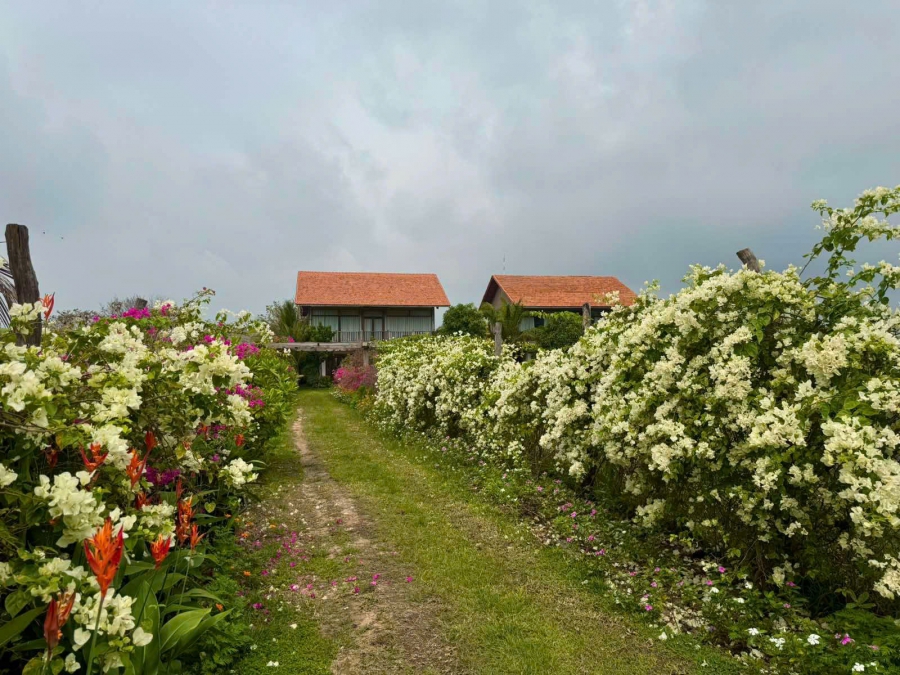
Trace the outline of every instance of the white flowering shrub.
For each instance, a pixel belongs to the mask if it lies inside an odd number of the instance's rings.
[[[197,602],[203,562],[216,547],[208,526],[227,523],[231,510],[240,506],[240,491],[257,478],[253,460],[259,457],[262,444],[283,426],[297,379],[284,357],[243,340],[252,335],[258,344],[272,338],[268,328],[244,314],[231,317],[222,312],[212,323],[201,316],[208,292],[182,305],[166,303],[57,330],[48,319],[52,303],[10,307],[11,329],[0,331],[0,622],[0,663],[31,672],[116,672],[150,672],[184,653],[201,630],[161,648],[159,636],[185,622],[197,628],[212,609]],[[41,347],[25,347],[17,341],[43,313],[46,322]],[[179,605],[180,610],[161,617],[156,603]],[[177,588],[162,584],[165,574],[183,580]],[[189,622],[183,612],[197,612]]]
[[[432,428],[465,438],[483,453],[502,461],[528,461],[538,473],[551,457],[558,471],[586,488],[611,497],[645,527],[687,533],[705,550],[744,566],[760,581],[777,584],[805,580],[820,590],[874,590],[885,607],[900,591],[900,313],[889,304],[890,292],[900,286],[900,268],[886,263],[857,266],[850,256],[862,240],[894,240],[900,232],[887,218],[900,210],[900,189],[879,188],[862,194],[851,209],[833,209],[818,201],[813,207],[823,216],[825,235],[807,258],[820,275],[806,277],[794,266],[782,272],[692,267],[683,290],[664,300],[656,297],[651,286],[633,306],[616,308],[570,349],[541,353],[534,362],[518,363],[511,355],[495,358],[487,341],[468,337],[434,337],[386,344],[379,360],[377,410],[388,423],[407,428]]]

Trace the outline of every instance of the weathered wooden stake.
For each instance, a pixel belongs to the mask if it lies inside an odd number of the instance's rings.
[[[503,342],[502,335],[502,325],[498,322],[492,325],[492,331],[494,339],[494,352],[495,356],[500,356],[502,353],[502,346]]]
[[[7,224],[5,232],[9,264],[14,281],[18,303],[40,303],[40,295],[37,277],[32,264],[30,252],[28,228],[22,225],[14,224]],[[41,341],[41,319],[37,318],[32,333],[24,338],[24,344],[38,346]]]
[[[759,273],[761,270],[757,257],[748,247],[737,252],[736,254],[742,263],[750,270],[754,272]]]
[[[582,307],[582,316],[583,330],[587,331],[591,324],[591,306],[589,302],[585,302]]]
[[[362,357],[363,365],[364,367],[368,367],[370,362],[369,348],[363,348]]]

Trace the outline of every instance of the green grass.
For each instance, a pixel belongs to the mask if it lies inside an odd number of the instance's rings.
[[[413,571],[420,597],[434,596],[441,600],[441,620],[446,640],[458,645],[466,668],[477,673],[619,673],[625,675],[705,672],[710,673],[748,672],[720,652],[703,647],[684,637],[662,643],[651,638],[660,633],[617,613],[587,579],[586,569],[561,550],[537,547],[520,522],[471,492],[463,476],[436,468],[415,445],[381,434],[353,409],[336,401],[328,391],[305,391],[300,396],[306,434],[313,451],[322,457],[332,477],[351,491],[374,523],[380,539],[389,542]]]

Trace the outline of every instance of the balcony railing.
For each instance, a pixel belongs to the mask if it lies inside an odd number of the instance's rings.
[[[336,331],[331,342],[346,343],[368,342],[382,340],[387,340],[415,335],[428,334],[432,331]]]

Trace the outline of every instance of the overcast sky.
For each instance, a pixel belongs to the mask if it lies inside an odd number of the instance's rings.
[[[896,0],[778,2],[443,0],[188,2],[11,1],[0,4],[0,220],[29,225],[41,291],[56,291],[59,308],[93,307],[114,295],[142,294],[181,298],[206,285],[218,291],[217,306],[261,311],[269,301],[291,297],[297,270],[436,272],[453,302],[478,302],[492,273],[616,275],[634,289],[657,277],[666,291],[676,290],[689,262],[738,264],[734,251],[749,245],[773,269],[798,261],[815,239],[814,198],[845,206],[865,187],[900,184],[900,40]]]

